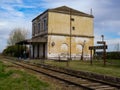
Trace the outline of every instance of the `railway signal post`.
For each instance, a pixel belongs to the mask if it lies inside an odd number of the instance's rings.
[[[91,53],[91,59],[90,62],[92,66],[92,50],[101,49],[103,49],[103,55],[104,67],[106,64],[106,50],[108,46],[107,46],[105,41],[99,41],[96,43],[100,44],[104,44],[100,46],[89,46],[89,49]]]

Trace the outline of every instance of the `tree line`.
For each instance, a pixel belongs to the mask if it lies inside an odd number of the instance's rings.
[[[16,44],[17,42],[22,41],[28,38],[28,31],[26,29],[20,28],[15,28],[10,32],[9,37],[7,43],[7,47],[3,50],[2,54],[5,55],[16,57],[24,56],[22,55],[26,48],[27,49],[29,48],[27,46],[19,45]]]

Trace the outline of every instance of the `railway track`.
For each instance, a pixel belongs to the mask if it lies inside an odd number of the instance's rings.
[[[45,68],[42,68],[32,64],[28,64],[21,62],[17,62],[10,60],[7,59],[6,61],[8,61],[19,66],[23,67],[23,68],[31,70],[36,72],[39,73],[43,74],[56,79],[62,81],[67,84],[82,88],[84,89],[82,90],[120,90],[119,88],[111,85],[96,81],[92,80],[90,80],[83,78],[74,76],[69,74],[63,73],[58,71]]]

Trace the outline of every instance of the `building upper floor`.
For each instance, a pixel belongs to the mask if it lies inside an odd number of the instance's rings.
[[[76,36],[86,36],[93,37],[94,35],[94,22],[93,17],[94,19],[93,15],[87,14],[76,10],[65,6],[61,6],[63,7],[53,8],[55,9],[49,9],[44,12],[32,20],[32,37],[33,37],[49,34],[66,35],[71,35],[69,34]]]

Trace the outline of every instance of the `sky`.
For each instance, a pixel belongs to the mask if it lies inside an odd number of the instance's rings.
[[[120,0],[0,0],[0,52],[2,52],[7,46],[7,41],[9,37],[10,32],[15,28],[19,28],[18,27],[28,30],[29,34],[29,38],[31,38],[31,34],[32,24],[31,22],[33,18],[45,11],[46,9],[55,8],[60,6],[64,6],[64,5],[75,9],[86,13],[90,14],[90,10],[92,9],[92,12],[94,16],[94,29],[95,43],[97,42],[95,41],[101,40],[101,35],[104,35],[104,37],[108,45],[110,51],[111,50],[115,50],[116,48],[116,46],[118,46],[120,42]]]

